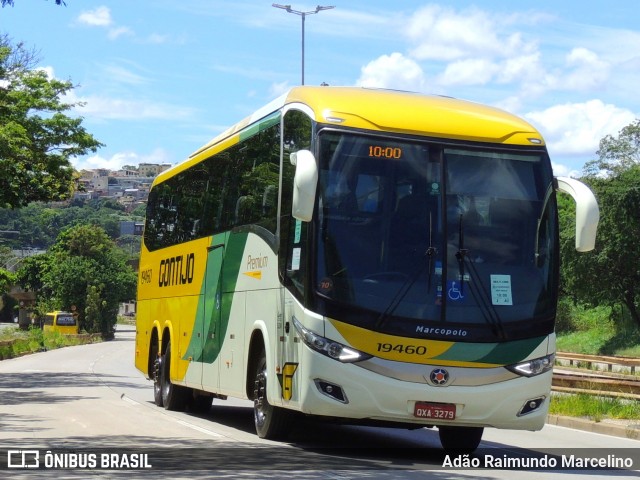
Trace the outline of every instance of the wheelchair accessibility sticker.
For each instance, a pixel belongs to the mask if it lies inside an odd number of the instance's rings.
[[[463,287],[463,282],[458,280],[453,281],[447,281],[447,295],[449,300],[456,301],[463,301],[465,298],[467,293],[466,289],[469,287]]]

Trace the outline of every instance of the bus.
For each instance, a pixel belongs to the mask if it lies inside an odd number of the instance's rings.
[[[567,192],[576,200],[576,249],[593,250],[600,211],[591,190],[575,179],[554,177],[543,137],[529,123],[498,109],[448,97],[357,87],[297,86],[202,147],[184,161],[157,176],[149,195],[140,261],[135,354],[135,365],[154,385],[154,403],[167,409],[209,410],[213,399],[239,398],[253,401],[256,433],[262,438],[284,438],[296,417],[303,415],[326,421],[412,428],[437,427],[442,448],[472,451],[478,446],[485,428],[541,430],[548,411],[556,339],[554,331],[559,282],[559,246],[556,190]]]

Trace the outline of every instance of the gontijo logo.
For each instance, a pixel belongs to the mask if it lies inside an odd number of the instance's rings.
[[[194,277],[195,259],[195,253],[190,253],[186,255],[180,255],[161,260],[159,267],[158,283],[160,287],[164,287],[188,284],[192,283]]]

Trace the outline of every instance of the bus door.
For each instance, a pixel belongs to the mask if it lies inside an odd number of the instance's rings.
[[[216,237],[208,249],[204,290],[204,320],[201,327],[201,355],[199,360],[202,370],[202,381],[203,389],[209,391],[217,391],[219,387],[219,368],[217,360],[219,355],[222,340],[221,327],[222,285],[222,268],[224,259],[225,243]]]
[[[279,376],[282,400],[284,405],[288,405],[290,401],[295,403],[299,402],[299,386],[295,379],[300,377],[295,375],[299,365],[299,345],[295,328],[293,324],[293,317],[301,318],[303,313],[291,292],[284,288],[281,290],[283,297],[283,309],[278,312],[278,334],[279,344],[277,349],[278,361],[280,368],[280,372]]]
[[[299,386],[296,380],[301,374],[296,374],[299,364],[299,354],[300,344],[297,340],[297,333],[293,323],[293,318],[303,319],[305,314],[300,300],[304,297],[306,269],[308,253],[307,236],[307,223],[293,218],[289,223],[289,233],[284,240],[285,244],[282,255],[286,255],[285,266],[285,272],[287,288],[282,288],[282,306],[280,310],[277,323],[279,344],[277,350],[277,364],[280,368],[279,377],[283,402],[286,406],[289,402],[299,402]]]

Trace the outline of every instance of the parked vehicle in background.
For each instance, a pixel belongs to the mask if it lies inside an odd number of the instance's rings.
[[[59,311],[55,311],[46,314],[43,325],[43,331],[56,331],[63,334],[78,334],[79,327],[77,322],[77,318],[70,312]]]

